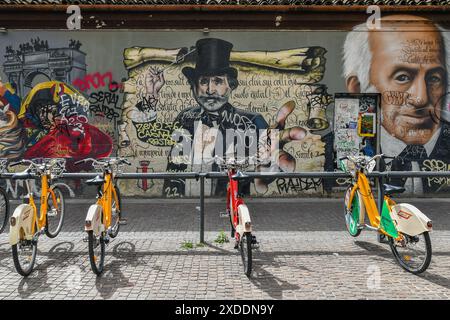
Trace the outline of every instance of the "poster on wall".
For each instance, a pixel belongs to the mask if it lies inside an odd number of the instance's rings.
[[[334,147],[338,159],[345,156],[353,155],[361,155],[372,156],[376,154],[379,146],[377,138],[377,128],[379,125],[378,114],[380,99],[380,94],[363,94],[335,93],[335,100],[334,117],[335,139]]]

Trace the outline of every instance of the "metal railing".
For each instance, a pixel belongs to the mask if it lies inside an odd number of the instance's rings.
[[[227,178],[226,172],[187,172],[179,173],[165,172],[163,173],[122,173],[116,176],[117,179],[194,179],[199,180],[200,186],[200,193],[199,197],[200,207],[200,242],[204,244],[205,208],[205,179],[210,179]],[[450,177],[450,171],[391,171],[383,172],[375,171],[366,175],[370,178],[376,178],[378,191],[378,208],[381,213],[381,209],[383,198],[383,189],[381,187],[386,179],[391,178],[420,177],[424,178],[431,177]],[[294,173],[280,172],[244,172],[250,179],[259,178],[267,179],[288,178],[315,178],[328,179],[351,178],[351,174],[337,171],[335,172],[298,172]],[[60,179],[88,179],[93,178],[99,174],[92,171],[92,173],[63,173]],[[14,173],[1,173],[0,178],[7,179],[11,178]]]

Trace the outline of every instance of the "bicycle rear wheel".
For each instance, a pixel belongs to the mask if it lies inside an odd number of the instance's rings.
[[[121,202],[120,190],[116,184],[114,187],[116,191],[118,202],[117,204],[115,200],[112,201],[111,220],[111,227],[109,231],[109,235],[111,238],[115,238],[118,234],[120,227],[120,220],[122,216],[121,213],[122,209]]]
[[[3,188],[0,188],[0,233],[3,232],[7,224],[7,222],[9,215],[9,200],[7,195]]]
[[[101,275],[102,271],[103,273],[105,254],[105,243],[102,232],[99,236],[95,236],[92,230],[88,232],[88,247],[90,262],[92,270],[96,275]]]
[[[401,234],[403,238],[401,241],[397,241],[390,237],[389,242],[392,251],[397,261],[403,269],[414,274],[419,274],[425,271],[431,262],[432,250],[430,237],[428,232],[423,232],[423,233],[413,237],[403,234]]]
[[[48,205],[45,231],[46,235],[50,238],[54,238],[58,235],[61,230],[63,224],[65,211],[65,203],[63,195],[60,188],[55,186],[51,187],[55,195],[56,201],[56,205],[54,202],[50,191],[48,194]]]
[[[239,247],[244,267],[244,273],[249,277],[250,277],[252,270],[252,236],[251,232],[245,232],[242,236],[239,243]]]

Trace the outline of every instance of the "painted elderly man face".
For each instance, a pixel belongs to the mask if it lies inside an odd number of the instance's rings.
[[[207,110],[211,112],[219,110],[225,103],[227,103],[232,90],[229,84],[227,76],[223,75],[224,76],[200,76],[196,84],[195,92],[196,98],[199,104]]]
[[[370,32],[369,41],[372,57],[369,80],[372,87],[382,94],[382,102],[381,107],[383,119],[383,126],[389,133],[407,144],[426,144],[440,126],[442,102],[446,91],[446,79],[445,56],[442,39],[438,31],[429,26],[421,31],[379,32]]]

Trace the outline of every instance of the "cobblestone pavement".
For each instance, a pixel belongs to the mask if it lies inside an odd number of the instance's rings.
[[[432,233],[433,257],[429,270],[419,276],[408,274],[397,265],[387,245],[377,243],[375,233],[365,231],[357,238],[352,238],[346,233],[342,213],[342,201],[331,199],[261,199],[248,202],[260,248],[254,254],[254,272],[251,278],[244,276],[240,257],[232,242],[220,244],[214,242],[222,229],[229,237],[229,221],[218,216],[224,205],[224,201],[212,200],[206,202],[205,240],[207,245],[199,246],[199,233],[198,202],[193,200],[129,200],[124,202],[129,224],[122,227],[119,234],[107,247],[105,273],[100,278],[91,273],[82,226],[89,203],[74,201],[67,203],[67,216],[62,232],[55,240],[42,236],[39,241],[38,262],[31,276],[23,278],[15,272],[7,236],[8,228],[0,237],[0,299],[295,299],[448,299],[450,295],[450,201],[443,199],[410,201],[425,211],[434,222],[435,229]],[[183,249],[181,244],[187,241],[194,242],[194,249]]]

